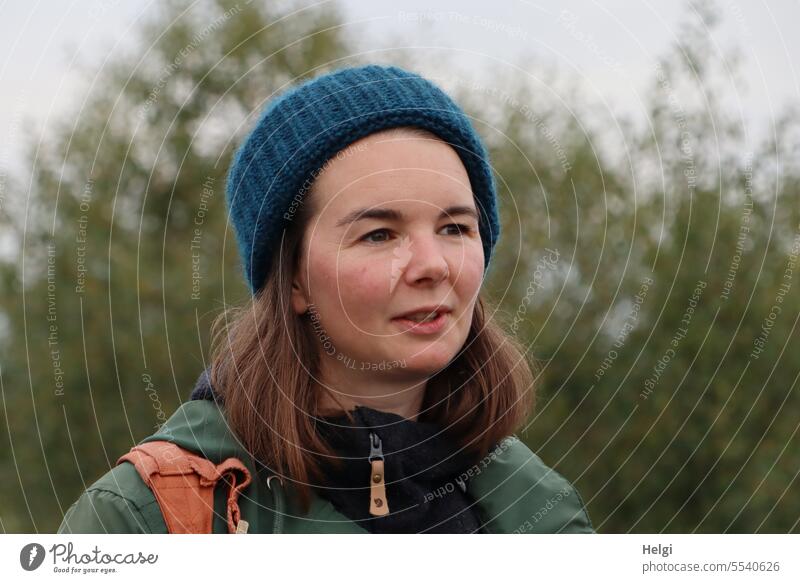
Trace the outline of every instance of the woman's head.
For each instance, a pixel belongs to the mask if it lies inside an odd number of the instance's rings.
[[[226,188],[226,197],[242,260],[245,277],[254,295],[261,288],[272,267],[272,258],[283,233],[291,227],[298,209],[315,180],[332,158],[362,138],[389,128],[412,126],[431,131],[449,145],[461,160],[472,188],[479,213],[485,266],[489,265],[493,249],[500,235],[494,179],[486,150],[470,120],[457,104],[435,84],[414,73],[395,67],[369,65],[339,70],[313,79],[289,90],[270,102],[237,151],[229,172]]]
[[[480,290],[487,263],[499,235],[493,184],[483,146],[461,110],[432,84],[402,70],[378,67],[365,69],[381,78],[383,90],[413,103],[417,95],[436,90],[437,104],[447,103],[448,111],[402,108],[387,111],[383,93],[361,93],[361,85],[349,86],[350,96],[330,98],[337,122],[324,131],[310,134],[305,151],[287,150],[275,140],[275,120],[265,115],[237,154],[229,177],[228,198],[247,277],[255,297],[245,306],[222,314],[215,327],[211,382],[224,399],[225,413],[232,429],[255,458],[296,483],[302,501],[308,503],[308,486],[322,481],[315,456],[333,454],[316,430],[318,407],[326,381],[337,377],[342,384],[380,378],[423,383],[420,418],[438,423],[451,438],[477,456],[483,455],[501,439],[516,430],[533,408],[532,374],[521,346],[495,323]],[[286,169],[303,157],[302,174],[280,184],[296,186],[303,196],[283,197],[279,205],[256,187],[269,177],[265,190],[281,181],[263,168],[265,148],[273,158],[283,151]],[[427,326],[398,322],[397,317],[428,307],[448,311],[440,328],[428,334],[415,333]],[[342,102],[356,102],[370,123],[353,126],[353,115],[341,117]],[[286,118],[283,124],[300,123],[303,114],[319,121],[331,112],[310,111],[302,106],[299,119]],[[407,84],[403,90],[386,83],[385,74],[398,72]],[[347,78],[372,83],[362,68]],[[291,127],[291,136],[305,135],[301,129]]]
[[[324,364],[354,373],[349,377],[367,379],[372,375],[388,375],[413,381],[437,373],[455,357],[466,341],[484,272],[484,254],[479,228],[479,215],[466,170],[455,150],[432,133],[406,128],[395,128],[366,136],[335,157],[315,179],[307,200],[312,215],[303,235],[299,266],[293,279],[292,308],[297,315],[308,315],[317,331],[318,344]],[[398,316],[439,310],[435,325],[411,324]]]

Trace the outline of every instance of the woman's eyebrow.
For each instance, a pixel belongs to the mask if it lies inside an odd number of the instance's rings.
[[[401,221],[405,219],[404,213],[395,209],[387,208],[365,208],[352,211],[335,223],[337,228],[354,223],[360,220],[373,219],[393,221]],[[475,220],[480,221],[477,212],[474,208],[469,206],[455,205],[442,210],[437,220],[460,215],[466,215],[471,217]]]

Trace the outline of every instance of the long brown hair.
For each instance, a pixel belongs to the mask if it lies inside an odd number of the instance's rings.
[[[321,352],[309,319],[295,313],[290,302],[292,282],[303,251],[303,235],[313,214],[314,190],[312,186],[283,235],[264,285],[244,306],[231,308],[218,316],[212,327],[211,384],[224,400],[225,417],[231,429],[253,458],[284,479],[293,481],[303,509],[307,513],[311,499],[310,484],[325,479],[314,457],[336,455],[315,429],[318,393],[314,379],[318,377]],[[449,438],[479,459],[502,439],[518,430],[532,411],[535,403],[533,373],[522,346],[486,314],[492,307],[479,294],[467,339],[462,349],[449,365],[428,380],[419,419],[437,423]]]

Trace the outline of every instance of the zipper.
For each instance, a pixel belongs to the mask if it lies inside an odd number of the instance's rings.
[[[370,452],[368,460],[371,466],[370,479],[370,514],[374,516],[383,516],[389,513],[388,502],[386,497],[384,467],[384,458],[382,448],[382,442],[376,433],[370,433]]]

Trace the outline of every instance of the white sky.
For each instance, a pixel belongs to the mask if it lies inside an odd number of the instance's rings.
[[[589,94],[608,101],[616,110],[634,115],[640,112],[641,93],[652,79],[655,60],[675,39],[676,26],[689,9],[683,1],[597,2],[586,0],[529,2],[520,0],[438,1],[432,10],[430,1],[340,0],[351,33],[371,50],[401,45],[449,47],[448,56],[464,67],[509,69],[528,54],[556,65],[558,69],[581,79]],[[119,50],[135,50],[133,30],[137,19],[152,13],[156,4],[151,0],[100,0],[44,1],[18,0],[0,4],[0,181],[8,174],[24,175],[26,169],[21,168],[21,148],[27,135],[39,136],[43,127],[83,98],[76,67],[83,64],[95,69]],[[800,99],[800,35],[796,34],[800,16],[799,0],[753,1],[717,0],[724,22],[720,39],[723,46],[739,45],[744,58],[743,69],[749,92],[741,100],[745,118],[757,125],[768,124],[781,108]],[[22,121],[32,121],[30,129]]]

